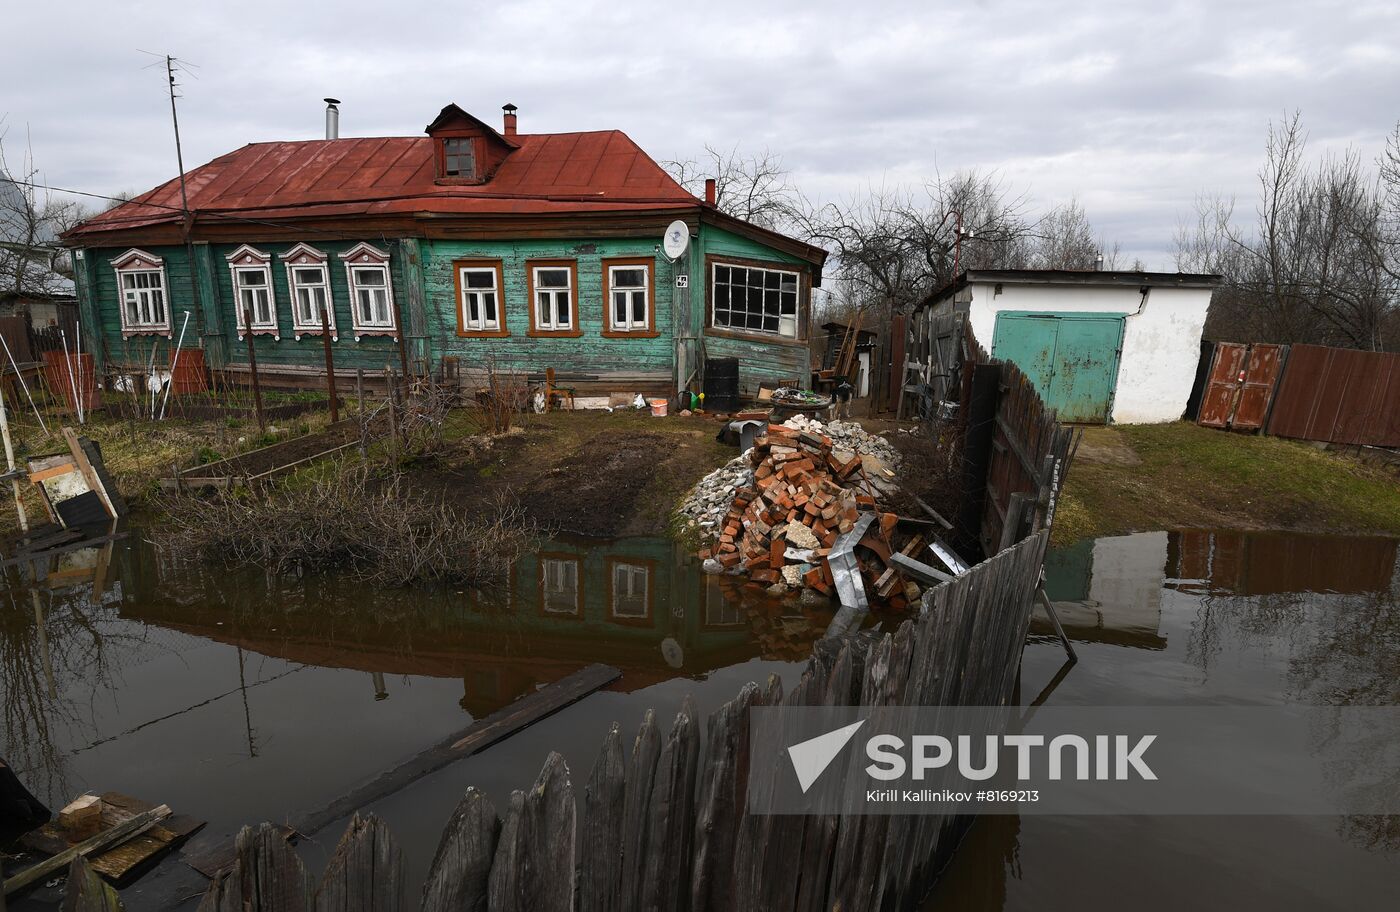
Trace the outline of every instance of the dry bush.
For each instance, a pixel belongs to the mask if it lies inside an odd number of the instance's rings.
[[[301,570],[339,573],[385,589],[415,582],[487,583],[504,577],[521,554],[533,546],[540,532],[518,504],[504,496],[483,512],[460,513],[442,502],[408,494],[400,476],[377,477],[368,465],[346,463],[305,484],[276,486],[260,492],[223,492],[211,500],[188,494],[168,495],[161,505],[168,518],[157,536],[159,545],[176,554],[236,564],[251,563],[279,572]]]

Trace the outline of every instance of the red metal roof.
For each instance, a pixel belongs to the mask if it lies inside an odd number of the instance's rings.
[[[622,131],[512,135],[517,145],[488,182],[474,185],[437,185],[432,137],[361,138],[249,144],[193,170],[186,177],[190,208],[197,213],[224,213],[244,218],[278,219],[369,214],[543,214],[661,210],[700,205],[700,201],[686,191]],[[71,238],[98,232],[179,221],[181,204],[178,180],[172,180],[118,207],[93,217],[66,235]]]

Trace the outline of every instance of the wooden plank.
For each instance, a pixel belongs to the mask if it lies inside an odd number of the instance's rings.
[[[621,884],[621,901],[618,907],[622,912],[637,912],[640,908],[640,887],[645,861],[644,854],[648,836],[650,799],[656,772],[657,761],[661,751],[661,743],[653,712],[648,710],[634,742],[626,779],[622,831],[623,873]]]
[[[523,882],[523,909],[532,912],[573,912],[575,883],[574,871],[575,859],[576,803],[567,765],[559,753],[551,751],[534,785],[525,797],[524,814],[526,852],[524,857],[526,876]]]
[[[890,556],[891,563],[900,570],[926,584],[937,585],[952,580],[953,576],[902,553],[895,553]]]
[[[197,912],[308,912],[312,909],[311,882],[299,857],[286,840],[281,828],[265,823],[255,827],[243,827],[236,839],[236,861],[230,869],[214,879],[199,906]]]
[[[37,484],[52,478],[72,473],[78,470],[77,465],[70,463],[66,463],[36,472],[29,473],[29,478],[30,482]]]
[[[122,912],[123,906],[115,889],[110,886],[94,871],[85,858],[77,857],[71,862],[68,870],[61,912]],[[0,912],[3,912],[3,902],[0,900]]]
[[[695,785],[699,748],[699,730],[693,699],[687,695],[671,729],[659,760],[651,797],[650,820],[642,882],[642,908],[659,912],[683,912],[687,909],[690,892]]]
[[[449,822],[432,863],[425,888],[422,912],[487,912],[490,872],[501,823],[491,802],[475,788],[469,787]]]
[[[999,412],[995,422],[1006,437],[1007,442],[1028,476],[1034,482],[1038,477],[1039,469],[1026,451],[1025,446],[1020,437],[1011,427]]]
[[[756,684],[748,683],[733,700],[726,703],[710,716],[705,760],[701,767],[702,782],[696,819],[695,852],[691,890],[691,909],[730,909],[735,907],[734,878],[737,835],[744,808],[747,768],[740,768],[747,758],[749,708],[759,699]]]
[[[143,832],[170,815],[170,809],[163,805],[156,809],[143,813],[24,870],[4,882],[3,892],[7,895],[36,882],[66,867],[75,858],[88,855],[99,850],[112,846]]]
[[[88,486],[98,497],[111,518],[115,519],[120,515],[107,491],[105,486],[99,478],[72,428],[66,426],[62,428],[62,433],[69,447],[73,457]]]
[[[620,726],[614,722],[606,737],[585,789],[583,834],[579,872],[580,877],[578,901],[579,912],[610,912],[618,907],[621,891],[622,855],[619,849],[625,797],[625,768]]]
[[[319,810],[304,816],[293,825],[298,832],[309,835],[373,802],[396,792],[412,782],[453,762],[481,751],[600,689],[620,677],[622,672],[610,666],[594,663],[520,699],[396,767],[365,783]]]
[[[400,912],[405,888],[402,853],[387,827],[378,817],[372,814],[362,817],[357,813],[352,819],[328,864],[314,898],[316,912]]]

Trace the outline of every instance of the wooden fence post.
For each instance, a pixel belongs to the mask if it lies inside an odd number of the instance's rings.
[[[264,416],[254,341],[254,335],[251,325],[251,309],[245,306],[244,311],[244,323],[249,361],[252,387],[254,395],[255,413],[260,432],[266,433],[266,426]]]
[[[338,423],[338,410],[336,382],[327,310],[327,306],[321,306],[320,311],[328,391],[330,414],[332,424]]]

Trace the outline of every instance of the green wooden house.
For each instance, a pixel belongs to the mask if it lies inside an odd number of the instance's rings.
[[[807,376],[811,288],[820,283],[825,250],[720,213],[712,201],[694,197],[621,131],[519,134],[514,106],[507,105],[500,132],[455,105],[446,106],[419,137],[349,138],[248,144],[186,174],[188,214],[176,179],[85,222],[63,236],[73,253],[85,330],[104,377],[168,363],[173,346],[202,349],[208,366],[235,374],[249,369],[251,345],[261,377],[288,386],[318,385],[324,375],[323,322],[331,338],[336,371],[363,369],[372,376],[403,362],[416,373],[438,371],[449,356],[468,379],[486,368],[536,374],[552,368],[584,397],[627,391],[659,396],[698,386],[707,358],[738,357],[742,391],[752,394],[760,382]],[[663,234],[678,220],[690,235],[685,252],[673,262],[663,251]]]

